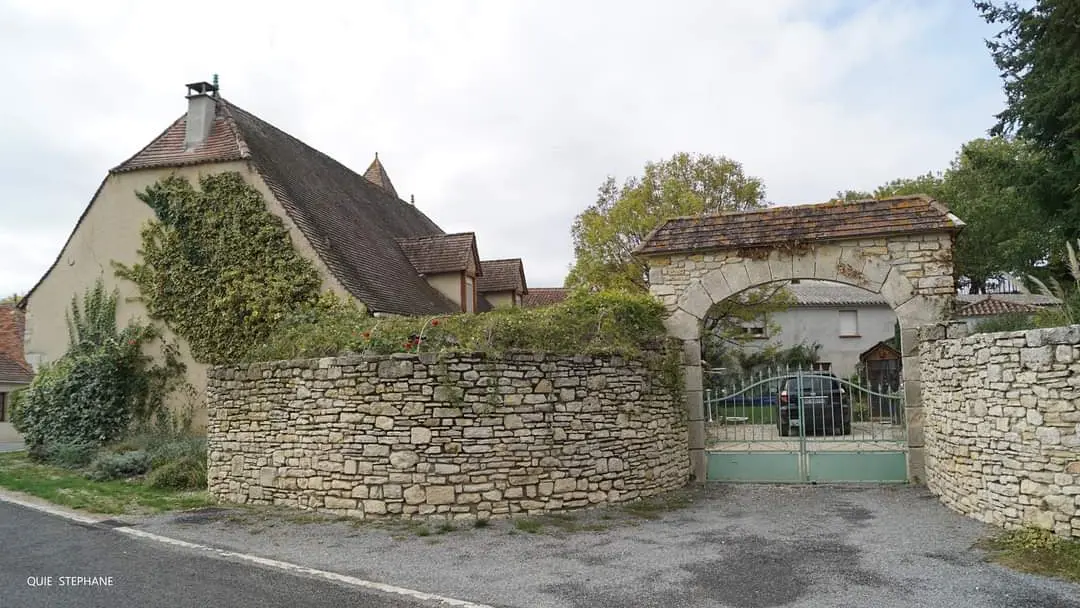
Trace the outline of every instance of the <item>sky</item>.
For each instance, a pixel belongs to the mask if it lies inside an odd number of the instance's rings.
[[[760,0],[575,1],[561,0],[281,2],[0,0],[0,140],[0,295],[27,292],[49,268],[106,172],[139,150],[186,110],[185,84],[219,75],[222,96],[361,173],[378,152],[397,190],[448,232],[475,231],[482,259],[522,257],[530,287],[560,286],[574,258],[570,228],[609,174],[620,181],[641,173],[645,164],[685,152],[727,156],[764,181],[772,205],[823,202],[845,188],[869,190],[891,179],[944,169],[964,141],[984,136],[1004,104],[1001,82],[983,41],[993,33],[968,0]]]

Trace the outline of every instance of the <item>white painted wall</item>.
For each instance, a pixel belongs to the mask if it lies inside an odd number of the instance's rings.
[[[887,305],[874,306],[814,307],[800,306],[771,315],[769,324],[781,327],[779,333],[773,333],[763,340],[755,340],[748,348],[762,348],[769,343],[785,348],[799,344],[817,342],[821,344],[820,361],[832,363],[832,372],[841,377],[854,373],[861,354],[877,343],[893,337],[896,315]],[[840,313],[842,311],[857,311],[858,337],[841,337],[840,332]]]

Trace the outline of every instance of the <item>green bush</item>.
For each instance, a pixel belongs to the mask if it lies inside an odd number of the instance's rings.
[[[146,480],[147,485],[156,489],[173,490],[205,490],[207,486],[207,462],[205,457],[198,457],[188,456],[178,460],[170,461],[157,468],[152,469]]]
[[[164,441],[151,448],[150,455],[152,468],[159,468],[169,463],[187,460],[198,460],[205,461],[207,456],[207,442],[205,438],[195,437],[177,438]]]
[[[1015,331],[1034,329],[1040,325],[1031,315],[1023,313],[1006,313],[978,322],[973,330],[973,333],[991,333]]]
[[[507,351],[530,351],[569,354],[618,354],[636,356],[647,350],[656,350],[664,344],[666,333],[663,321],[666,313],[661,303],[649,295],[608,292],[590,293],[574,293],[564,302],[548,307],[528,309],[511,308],[476,314],[463,313],[433,317],[369,317],[350,303],[325,296],[318,305],[288,317],[276,330],[269,341],[247,353],[246,362],[331,356],[346,353],[388,354],[396,352],[484,352],[496,354]]]
[[[90,465],[87,474],[88,478],[95,481],[104,481],[128,478],[144,474],[150,470],[151,460],[150,455],[143,451],[130,451],[122,453],[115,453],[106,451],[99,454]]]
[[[67,469],[79,469],[85,467],[94,459],[100,448],[98,444],[94,442],[66,441],[51,441],[30,445],[29,456],[33,459]]]
[[[151,358],[143,354],[142,348],[159,335],[149,326],[131,324],[118,331],[115,320],[117,293],[107,294],[100,279],[94,288],[87,290],[82,305],[74,297],[68,318],[70,341],[68,351],[58,360],[43,367],[20,395],[16,425],[31,448],[47,442],[104,444],[122,437],[134,421],[147,419],[163,407],[164,397],[183,370],[171,350],[166,349],[166,363],[160,366],[151,364]]]

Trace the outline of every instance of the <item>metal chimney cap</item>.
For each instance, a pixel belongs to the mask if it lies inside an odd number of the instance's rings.
[[[188,92],[188,96],[208,94],[217,92],[218,88],[216,85],[203,81],[200,82],[190,83],[186,85]]]

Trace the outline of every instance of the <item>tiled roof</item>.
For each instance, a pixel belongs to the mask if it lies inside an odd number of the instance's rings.
[[[545,306],[559,303],[565,300],[570,290],[563,288],[531,288],[527,294],[522,297],[522,307],[529,308]]]
[[[514,259],[486,260],[481,261],[482,274],[477,283],[477,288],[480,293],[484,293],[500,291],[520,291],[524,293],[528,293],[525,280],[522,261],[519,257]]]
[[[1001,299],[996,294],[994,296],[986,296],[982,299],[959,308],[956,312],[956,316],[963,317],[990,316],[1011,313],[1031,314],[1040,311],[1040,306]]]
[[[797,283],[792,283],[786,286],[799,306],[856,306],[863,305],[867,306],[888,305],[886,301],[878,294],[856,287],[844,284],[824,281],[801,280]]]
[[[220,112],[215,119],[209,135],[204,143],[190,150],[184,150],[186,117],[181,117],[143,149],[110,171],[114,173],[131,171],[146,168],[173,167],[206,163],[241,160],[249,158],[250,154],[240,136],[235,124],[227,114]]]
[[[446,234],[398,239],[397,243],[418,274],[433,274],[462,271],[466,270],[470,256],[476,255],[476,241],[474,232]]]
[[[219,98],[215,122],[207,142],[191,151],[184,151],[185,116],[180,118],[152,143],[112,172],[242,159],[249,159],[283,207],[339,282],[374,312],[401,314],[436,314],[455,311],[460,308],[418,276],[404,252],[397,246],[397,239],[444,234],[439,227],[415,207],[319,151],[227,101]]]
[[[364,177],[373,183],[383,188],[397,199],[398,195],[391,181],[385,168],[379,159],[377,152],[375,158],[364,174]]]
[[[649,234],[636,251],[642,255],[670,254],[678,252],[748,248],[795,244],[813,241],[831,241],[896,234],[959,230],[964,224],[940,204],[928,197],[914,196],[852,202],[831,202],[822,204],[773,207],[761,210],[675,218],[669,220]]]
[[[1002,301],[1016,304],[1036,306],[1040,307],[1061,304],[1060,300],[1054,297],[1040,294],[1020,293],[1009,293],[1005,294],[961,294],[956,297],[959,304],[968,304],[978,302],[989,297]]]
[[[5,304],[0,306],[0,383],[9,383],[18,384],[29,383],[33,376],[30,366],[26,363],[23,353],[24,319],[23,312],[12,305]]]

